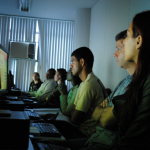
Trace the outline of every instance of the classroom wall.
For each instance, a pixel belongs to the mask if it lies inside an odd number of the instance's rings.
[[[116,43],[115,38],[116,34],[128,28],[129,25],[134,15],[139,12],[150,9],[150,1],[146,0],[100,0],[92,7],[91,12],[91,18],[90,35],[90,39],[89,46],[93,52],[95,58],[93,70],[94,72],[101,80],[107,88],[111,88],[111,90],[115,90],[114,89],[119,82],[120,81],[128,75],[127,71],[123,69],[119,68],[115,58],[113,55],[116,49]]]
[[[139,12],[150,9],[150,0],[99,0],[91,9],[87,9],[77,10],[75,18],[70,17],[71,12],[72,9],[69,9],[70,11],[66,12],[66,10],[62,10],[63,14],[61,19],[70,20],[75,20],[75,34],[74,47],[75,49],[81,46],[87,46],[93,51],[95,59],[93,69],[94,73],[98,76],[107,88],[114,90],[119,81],[123,79],[128,74],[125,69],[120,69],[117,64],[116,60],[113,56],[116,49],[116,43],[115,38],[116,34],[123,30],[127,29],[134,15]],[[19,4],[18,0],[6,0],[0,0],[0,14],[18,15],[21,16],[40,17],[58,19],[60,19],[56,9],[54,14],[53,7],[49,5],[49,1],[46,1],[41,8],[42,1],[38,0],[32,0],[31,11],[28,13],[19,11]],[[63,5],[56,7],[61,10],[66,3],[61,4]],[[38,11],[35,10],[38,8]],[[80,16],[82,13],[82,17]]]
[[[91,9],[89,8],[85,8],[83,9],[78,9],[76,12],[75,27],[74,43],[74,49],[76,49],[83,46],[89,47],[90,30],[91,14]]]

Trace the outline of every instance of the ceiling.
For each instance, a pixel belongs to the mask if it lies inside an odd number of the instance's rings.
[[[34,17],[47,18],[65,20],[75,20],[76,13],[77,9],[86,8],[91,8],[100,0],[31,0],[31,3],[29,12],[21,12],[19,8],[19,0],[0,0],[0,14],[5,14],[21,16],[27,16]]]

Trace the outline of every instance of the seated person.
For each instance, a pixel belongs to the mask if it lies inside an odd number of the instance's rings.
[[[127,37],[123,40],[124,46],[124,60],[128,62],[132,62],[136,63],[135,72],[132,77],[131,81],[129,85],[125,90],[124,94],[113,97],[114,108],[111,112],[116,118],[119,123],[118,126],[118,130],[117,134],[110,147],[105,148],[105,150],[150,150],[150,145],[149,143],[150,139],[149,134],[150,136],[150,124],[149,120],[150,116],[150,82],[150,65],[149,61],[150,61],[149,57],[150,57],[149,45],[150,29],[149,31],[150,22],[146,21],[150,19],[150,11],[145,11],[135,15],[127,31]],[[101,144],[97,149],[103,150],[104,146]]]
[[[128,62],[125,61],[124,56],[124,47],[123,40],[125,39],[127,30],[125,30],[116,35],[116,43],[117,41],[116,48],[117,48],[114,54],[114,57],[116,57],[117,62],[120,68],[126,69],[129,74],[129,75],[120,82],[115,89],[106,100],[105,100],[98,106],[96,108],[93,114],[93,118],[97,121],[100,122],[100,126],[97,126],[96,129],[96,133],[91,136],[88,140],[87,145],[90,147],[96,148],[97,146],[100,150],[101,145],[107,148],[111,143],[114,139],[116,134],[115,127],[118,127],[118,123],[117,120],[112,111],[114,108],[112,101],[115,96],[124,94],[128,88],[127,88],[130,83],[132,79],[132,77],[136,67],[136,63],[132,61]]]
[[[79,87],[74,103],[75,107],[75,110],[71,116],[71,122],[76,125],[77,125],[79,130],[85,135],[88,137],[90,137],[95,131],[95,129],[98,124],[92,117],[94,110],[107,96],[106,91],[105,93],[105,88],[99,78],[96,77],[92,71],[93,64],[94,60],[94,58],[93,54],[89,48],[85,47],[81,47],[72,52],[71,59],[72,63],[70,67],[73,75],[79,76],[82,81],[82,82]]]
[[[38,72],[34,72],[32,76],[32,80],[33,79],[31,83],[30,84],[29,88],[29,92],[32,92],[37,91],[43,82],[41,81],[40,76]]]
[[[77,76],[73,76],[71,72],[71,70],[70,68],[67,74],[67,81],[71,81],[72,85],[72,87],[69,92],[67,96],[67,90],[66,88],[62,88],[60,98],[60,107],[63,114],[69,117],[71,117],[71,114],[74,109],[74,102],[77,92],[79,86],[81,82],[81,79]]]
[[[60,99],[59,101],[60,91],[63,89],[61,88],[67,89],[66,84],[65,86],[66,74],[66,70],[62,68],[58,69],[57,70],[57,71],[54,76],[54,80],[58,83],[53,90],[53,91],[50,92],[46,98],[46,102],[49,103],[47,104],[51,106],[54,105],[58,107],[60,107]]]
[[[56,73],[55,69],[52,68],[48,70],[46,74],[46,80],[43,82],[38,90],[33,92],[29,92],[30,95],[35,97],[37,99],[37,103],[40,104],[44,101],[45,101],[46,97],[48,96],[50,92],[52,92],[57,84],[55,80],[54,79],[55,71]]]
[[[102,146],[102,150],[109,147],[116,135],[116,130],[118,126],[118,123],[116,117],[114,116],[112,111],[114,107],[113,106],[112,100],[115,96],[123,94],[127,89],[129,83],[131,82],[133,73],[134,73],[136,66],[137,65],[133,62],[126,62],[124,59],[124,46],[123,41],[126,36],[126,30],[125,30],[116,35],[116,40],[117,42],[116,47],[117,49],[115,53],[114,52],[114,57],[116,57],[118,65],[122,68],[127,70],[130,75],[129,75],[118,84],[118,85],[109,97],[98,106],[96,108],[93,114],[93,118],[96,119],[94,120],[100,123],[96,128],[96,133],[93,134],[89,139],[87,138],[77,139],[69,140],[65,142],[60,142],[56,143],[58,144],[70,147],[73,150],[79,149],[84,150],[97,149],[101,149],[101,145]],[[108,100],[109,102],[109,107],[107,107],[108,105]]]

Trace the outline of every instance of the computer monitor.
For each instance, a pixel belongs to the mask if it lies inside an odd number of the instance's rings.
[[[8,50],[6,50],[0,43],[0,96],[5,93],[8,93]]]

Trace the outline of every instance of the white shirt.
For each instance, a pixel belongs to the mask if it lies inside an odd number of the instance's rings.
[[[38,101],[42,101],[46,100],[46,97],[48,97],[49,93],[53,91],[54,90],[56,85],[57,85],[56,81],[53,79],[48,79],[43,82],[38,90],[34,92],[30,92],[31,97],[32,96],[35,96]]]

